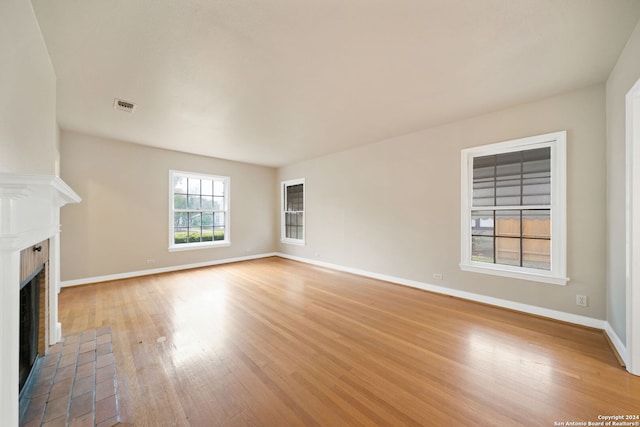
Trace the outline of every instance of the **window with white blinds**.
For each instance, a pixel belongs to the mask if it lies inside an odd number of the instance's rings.
[[[566,132],[543,135],[463,150],[462,155],[462,242],[461,267],[466,270],[561,284],[566,283],[566,231],[565,172]]]

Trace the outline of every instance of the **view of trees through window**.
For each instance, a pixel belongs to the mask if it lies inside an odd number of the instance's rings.
[[[173,173],[173,241],[175,245],[191,243],[221,241],[225,240],[227,207],[226,198],[226,184],[224,178],[219,179]]]

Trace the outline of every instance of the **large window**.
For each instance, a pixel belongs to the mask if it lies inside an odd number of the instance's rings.
[[[305,185],[304,178],[282,182],[281,199],[282,206],[281,241],[285,243],[304,244],[305,240]]]
[[[227,245],[229,244],[229,177],[209,175],[176,171],[170,171],[170,239],[169,250],[175,250]]]
[[[461,268],[465,270],[558,284],[566,284],[566,273],[566,132],[558,132],[462,150]]]

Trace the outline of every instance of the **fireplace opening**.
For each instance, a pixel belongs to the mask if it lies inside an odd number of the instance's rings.
[[[22,390],[33,369],[38,356],[40,323],[40,280],[43,275],[44,265],[40,265],[20,286],[20,320],[19,343],[19,389]]]

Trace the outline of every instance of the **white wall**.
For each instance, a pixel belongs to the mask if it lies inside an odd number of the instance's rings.
[[[625,98],[627,93],[640,77],[640,23],[638,23],[617,63],[606,83],[607,152],[607,309],[606,314],[607,320],[622,342],[626,344],[626,266],[625,191],[625,167],[626,163],[625,148]]]
[[[56,102],[55,75],[30,2],[26,0],[1,0],[0,8],[0,173],[23,173],[54,174],[56,169],[57,149]],[[7,239],[0,239],[0,425],[9,427],[18,426],[19,271],[19,248],[13,247],[18,239],[13,235]],[[12,232],[10,218],[0,217],[0,234]],[[3,200],[1,216],[11,211],[5,208],[8,202]]]
[[[275,248],[276,194],[276,170],[271,168],[147,147],[63,130],[61,138],[61,176],[83,199],[81,204],[65,207],[61,219],[63,232],[61,239],[62,262],[61,269],[62,281],[70,281],[154,269],[186,265],[273,252]],[[175,252],[168,252],[169,214],[168,173],[170,169],[230,176],[231,246]],[[156,259],[156,264],[147,264],[148,259]]]
[[[51,174],[55,173],[57,157],[56,90],[54,71],[30,2],[26,0],[1,0],[0,5],[0,83],[0,150],[0,172]]]
[[[605,318],[605,85],[598,85],[575,92],[457,122],[281,168],[278,180],[306,177],[306,197],[307,245],[303,247],[281,244],[279,250],[287,254],[394,277],[448,287],[453,289],[599,319]],[[460,150],[469,147],[556,131],[568,130],[568,274],[571,280],[567,286],[552,285],[460,271]],[[575,294],[588,295],[590,304],[586,308],[575,306]],[[433,279],[434,272],[443,274],[443,280]]]

